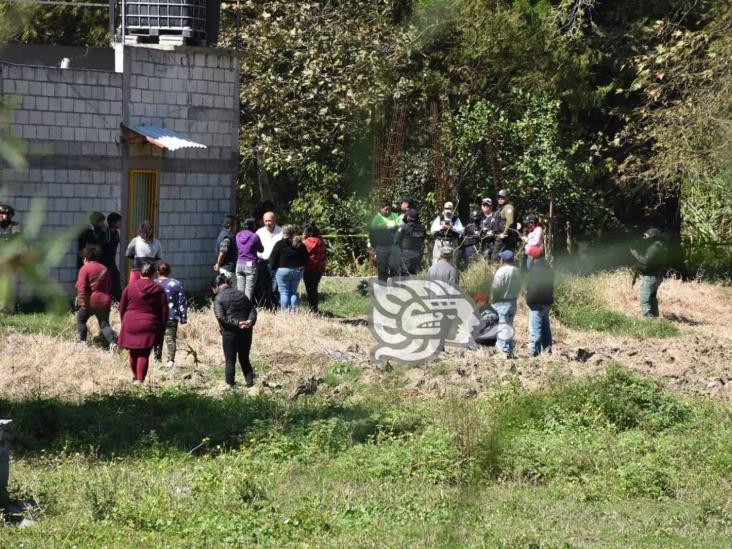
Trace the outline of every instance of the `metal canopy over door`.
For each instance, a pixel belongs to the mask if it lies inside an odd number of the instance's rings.
[[[157,231],[157,222],[159,187],[159,172],[155,170],[129,170],[129,199],[128,242],[136,235],[140,223],[146,220],[150,221]],[[130,263],[128,260],[128,274],[130,269]]]

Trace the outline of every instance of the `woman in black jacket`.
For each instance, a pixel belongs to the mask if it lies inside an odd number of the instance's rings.
[[[229,286],[227,275],[221,272],[216,279],[214,311],[220,327],[225,360],[225,375],[226,383],[231,387],[235,387],[235,371],[237,356],[245,378],[245,385],[249,387],[253,386],[254,372],[249,358],[249,354],[252,342],[252,334],[257,315],[256,309],[245,293]]]
[[[302,238],[294,235],[294,229],[292,225],[285,225],[282,229],[282,238],[274,246],[270,258],[270,267],[275,276],[280,296],[280,304],[283,311],[295,312],[299,303],[298,288],[303,276],[308,257],[307,249],[303,243]]]

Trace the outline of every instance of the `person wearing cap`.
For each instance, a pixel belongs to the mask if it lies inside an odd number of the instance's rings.
[[[78,238],[78,249],[80,253],[88,245],[93,245],[102,248],[109,237],[106,225],[106,217],[100,212],[92,212],[89,217],[89,224],[80,234]],[[80,270],[84,263],[80,254],[77,258],[77,268]]]
[[[240,290],[244,291],[250,301],[252,301],[256,284],[257,276],[258,252],[262,252],[264,249],[259,236],[255,231],[255,219],[250,217],[245,219],[243,227],[236,235],[237,258],[236,269],[236,276],[237,280],[236,287]]]
[[[450,245],[445,245],[440,248],[439,257],[429,269],[428,280],[446,282],[457,287],[459,280],[459,274],[452,262],[454,254],[454,250]]]
[[[528,214],[524,220],[524,224],[526,225],[527,232],[526,236],[521,237],[524,244],[525,260],[525,266],[527,270],[531,267],[532,257],[533,256],[528,253],[531,248],[540,248],[543,255],[544,243],[544,232],[538,218],[535,214]]]
[[[667,251],[661,237],[661,232],[656,228],[650,228],[643,235],[644,241],[648,242],[645,253],[641,254],[635,249],[630,250],[637,263],[636,268],[641,275],[640,301],[642,316],[647,317],[659,317],[659,307],[657,295],[667,264]]]
[[[517,301],[522,284],[520,271],[513,265],[514,253],[509,250],[503,250],[499,255],[500,266],[494,276],[491,291],[492,308],[498,313],[499,321],[498,336],[496,340],[496,348],[508,358],[514,358],[513,323],[517,309]]]
[[[444,204],[442,213],[434,219],[431,225],[431,232],[434,238],[433,255],[433,262],[437,261],[440,257],[442,246],[452,246],[454,254],[458,254],[458,241],[464,232],[464,228],[458,216],[455,215],[453,202],[449,201]],[[458,260],[455,256],[454,260]]]
[[[402,265],[401,250],[396,241],[397,232],[401,224],[401,217],[393,211],[389,200],[381,200],[379,211],[370,222],[368,228],[370,246],[374,249],[379,280],[386,282],[391,277],[401,276],[402,271]]]
[[[8,241],[13,236],[21,232],[20,225],[12,220],[15,214],[15,211],[13,207],[7,204],[0,204],[0,241]]]
[[[215,250],[216,256],[216,261],[213,266],[214,273],[222,273],[232,279],[230,286],[236,288],[236,266],[238,258],[236,239],[236,218],[230,214],[225,216],[222,228],[217,238]]]
[[[398,229],[396,239],[401,251],[401,255],[404,263],[406,274],[417,275],[422,267],[424,243],[426,238],[426,230],[424,226],[418,219],[418,211],[412,208],[407,210],[404,217],[405,221]]]
[[[498,206],[494,215],[494,232],[496,236],[492,256],[496,261],[500,261],[500,253],[504,250],[516,251],[517,237],[515,222],[515,211],[513,206],[510,202],[510,197],[508,191],[504,189],[498,192],[497,200]]]
[[[542,353],[551,354],[552,346],[552,336],[549,313],[554,301],[554,275],[552,267],[545,260],[543,247],[534,246],[527,249],[527,255],[531,260],[528,266],[528,273],[525,298],[529,311],[529,323],[530,341],[529,346],[530,356],[535,357]]]

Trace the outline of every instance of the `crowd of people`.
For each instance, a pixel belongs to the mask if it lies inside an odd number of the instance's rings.
[[[552,339],[549,312],[553,303],[554,273],[546,259],[543,227],[537,215],[527,214],[521,227],[507,191],[497,192],[495,211],[493,198],[485,197],[464,226],[452,201],[446,201],[427,231],[410,196],[402,197],[399,214],[393,211],[390,201],[384,200],[367,228],[379,279],[421,274],[429,232],[433,241],[427,278],[459,284],[459,269],[477,260],[497,263],[489,300],[501,326],[512,327],[519,295],[525,282],[525,298],[529,310],[530,354],[551,353]],[[151,354],[162,363],[164,343],[168,368],[175,366],[178,326],[187,323],[188,308],[182,282],[172,277],[173,266],[163,259],[163,249],[151,222],[143,221],[125,249],[131,266],[128,285],[122,289],[122,277],[117,263],[122,216],[117,213],[94,212],[78,238],[79,270],[76,285],[76,319],[79,342],[86,342],[89,320],[94,317],[110,350],[127,349],[134,383],[142,383],[146,378]],[[299,231],[292,225],[279,226],[272,208],[260,212],[259,225],[254,217],[246,218],[238,231],[236,217],[227,214],[215,243],[213,271],[214,312],[221,331],[227,385],[235,385],[235,367],[238,359],[247,386],[252,386],[254,374],[249,357],[257,307],[277,308],[290,314],[299,308],[299,285],[304,281],[310,312],[319,312],[319,285],[326,268],[326,244],[317,226],[311,221]],[[649,244],[643,253],[631,249],[641,278],[641,308],[644,316],[658,316],[657,290],[663,278],[665,251],[660,231],[651,228],[643,235]],[[0,242],[21,233],[19,224],[13,221],[14,208],[0,203]],[[499,331],[495,347],[508,358],[514,356],[513,330]],[[113,302],[118,302],[122,324],[118,338],[108,322]],[[520,267],[515,266],[519,245],[522,259]]]
[[[531,356],[552,352],[552,339],[549,312],[554,301],[554,271],[546,259],[545,236],[539,216],[529,213],[520,224],[508,190],[499,190],[495,201],[490,197],[481,198],[480,208],[471,211],[468,223],[463,224],[452,201],[445,202],[441,211],[430,223],[432,242],[428,279],[458,285],[460,271],[475,261],[485,261],[497,264],[491,291],[491,306],[498,319],[497,349],[508,358],[514,357],[513,322],[517,309],[517,301],[525,282],[525,298],[529,311],[530,342],[529,347]],[[405,195],[400,202],[400,213],[393,212],[390,200],[384,200],[369,225],[369,237],[380,281],[386,281],[392,277],[416,275],[422,271],[428,232],[421,222],[413,198]],[[646,317],[659,317],[657,294],[666,264],[666,252],[659,229],[649,229],[643,236],[648,243],[643,253],[632,248],[631,252],[637,263],[636,268],[642,279],[640,295],[642,315]],[[522,257],[519,268],[514,265],[518,256]]]
[[[110,350],[127,349],[134,384],[140,384],[146,379],[151,354],[161,363],[163,359],[163,345],[167,348],[167,367],[175,367],[178,327],[187,323],[188,307],[182,282],[171,276],[173,267],[163,259],[163,247],[154,234],[153,224],[147,220],[140,223],[135,237],[128,243],[125,254],[131,266],[128,284],[118,294],[114,290],[122,285],[116,258],[120,239],[121,216],[114,212],[106,217],[98,211],[89,216],[90,224],[79,234],[79,272],[76,285],[76,317],[79,341],[86,342],[88,320],[95,316]],[[239,231],[234,215],[227,215],[215,243],[213,271],[214,313],[219,325],[225,362],[225,381],[230,386],[235,386],[235,367],[238,359],[247,386],[253,386],[254,373],[249,357],[257,306],[275,307],[278,300],[281,311],[292,313],[299,308],[299,285],[304,279],[310,311],[317,313],[319,284],[326,267],[326,245],[315,223],[307,223],[299,235],[293,225],[278,226],[274,212],[266,210],[261,219],[261,227],[257,228],[255,218],[247,218]],[[118,338],[108,322],[113,301],[119,301],[121,328]]]

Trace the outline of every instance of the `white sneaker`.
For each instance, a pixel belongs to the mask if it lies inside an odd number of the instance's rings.
[[[174,368],[175,364],[174,365],[174,361],[170,360],[167,363],[167,367],[170,368]]]
[[[113,342],[109,344],[109,351],[110,353],[114,353],[118,351],[119,349],[118,345],[115,343]]]

